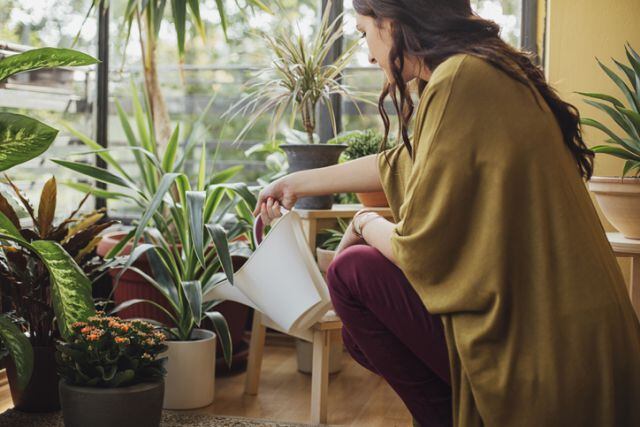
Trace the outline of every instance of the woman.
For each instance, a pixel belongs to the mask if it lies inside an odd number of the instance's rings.
[[[624,281],[583,181],[592,175],[593,154],[583,143],[576,108],[560,99],[528,57],[500,40],[498,25],[474,16],[468,0],[354,0],[358,27],[368,43],[370,60],[384,70],[388,81],[379,104],[387,136],[390,124],[382,102],[390,94],[399,117],[400,144],[379,154],[320,169],[297,172],[273,182],[261,191],[255,213],[268,222],[280,216],[279,206],[291,208],[298,197],[339,192],[385,190],[395,221],[391,222],[370,212],[358,212],[347,231],[327,275],[333,305],[344,322],[343,337],[347,349],[360,364],[387,379],[421,426],[640,426],[640,327],[625,290]],[[415,109],[406,86],[413,79],[419,84],[420,101]],[[411,140],[407,131],[412,116],[416,116]]]

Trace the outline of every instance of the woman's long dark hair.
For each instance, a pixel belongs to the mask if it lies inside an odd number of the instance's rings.
[[[454,54],[467,53],[484,59],[517,80],[531,88],[530,81],[534,85],[552,110],[562,131],[564,141],[573,155],[583,178],[589,179],[593,172],[593,152],[589,150],[583,141],[578,110],[575,106],[563,101],[547,83],[542,70],[533,63],[531,54],[515,49],[499,37],[500,27],[494,22],[480,18],[473,12],[469,0],[353,0],[354,9],[358,14],[375,18],[380,27],[383,18],[391,20],[392,46],[388,57],[394,82],[386,83],[379,100],[378,107],[385,126],[385,137],[379,150],[386,146],[390,127],[389,117],[384,107],[384,100],[390,95],[399,119],[398,136],[411,154],[412,150],[408,135],[408,123],[415,109],[406,84],[402,78],[405,55],[419,57],[431,71]],[[419,93],[424,90],[427,82],[419,81]]]

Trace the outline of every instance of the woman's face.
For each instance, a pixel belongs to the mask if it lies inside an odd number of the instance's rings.
[[[356,29],[361,32],[366,41],[369,51],[369,62],[372,64],[377,64],[384,72],[389,82],[394,81],[389,62],[389,53],[392,46],[391,21],[387,19],[382,19],[380,27],[375,19],[369,16],[360,15],[356,13]],[[430,73],[426,66],[421,66],[420,62],[416,57],[405,56],[405,62],[402,75],[404,82],[408,82],[418,77],[427,81]]]

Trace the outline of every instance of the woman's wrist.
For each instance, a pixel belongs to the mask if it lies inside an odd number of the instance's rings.
[[[364,238],[364,227],[370,222],[378,218],[382,218],[378,213],[369,211],[359,211],[353,219],[354,225],[353,229],[355,234],[359,237]]]

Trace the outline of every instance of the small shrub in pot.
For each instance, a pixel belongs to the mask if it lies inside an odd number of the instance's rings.
[[[78,322],[73,325],[70,337],[64,342],[58,343],[56,357],[61,378],[59,386],[65,426],[116,426],[120,427],[159,426],[164,392],[164,359],[157,356],[166,350],[165,335],[150,324],[139,320],[124,320],[99,314],[89,318],[87,322]]]

